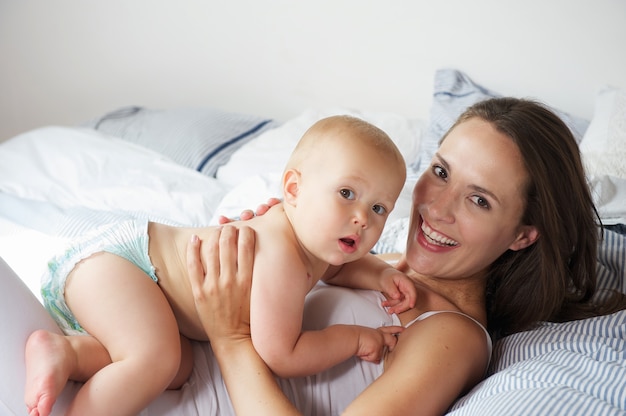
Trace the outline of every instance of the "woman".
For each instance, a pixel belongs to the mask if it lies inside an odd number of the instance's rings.
[[[431,165],[415,186],[412,213],[406,251],[394,269],[372,257],[345,266],[338,272],[362,279],[381,273],[404,272],[413,280],[418,290],[418,301],[414,308],[398,316],[403,326],[427,311],[459,311],[486,326],[495,337],[527,329],[540,320],[565,321],[626,309],[624,295],[616,293],[609,304],[595,305],[590,301],[595,291],[595,266],[599,221],[585,178],[576,143],[568,129],[552,112],[533,102],[503,97],[478,103],[467,110],[444,137]],[[480,380],[487,366],[489,346],[475,322],[458,313],[438,313],[409,326],[399,335],[396,348],[387,355],[381,371],[365,382],[371,384],[346,407],[344,414],[441,414],[463,393]],[[245,324],[246,310],[239,317],[227,314],[229,307],[206,303],[207,293],[225,287],[231,290],[245,290],[250,261],[250,230],[242,229],[238,257],[233,229],[225,228],[217,266],[216,242],[203,250],[207,279],[202,271],[197,246],[190,245],[188,265],[200,316],[212,318],[204,323],[217,356],[237,413],[258,412],[261,408],[274,414],[292,414],[295,410],[278,388],[251,346]],[[235,268],[238,273],[237,285],[231,286]],[[239,305],[230,312],[242,312]],[[226,295],[226,303],[236,298]],[[252,410],[244,407],[253,402]]]
[[[416,306],[398,315],[389,315],[380,306],[381,294],[342,289],[333,305],[315,306],[317,322],[309,323],[313,327],[343,319],[368,319],[378,325],[399,323],[407,328],[399,335],[397,345],[379,365],[348,361],[333,373],[323,373],[309,380],[280,380],[281,390],[251,345],[246,325],[248,303],[239,303],[227,293],[247,290],[246,277],[251,266],[249,229],[242,228],[238,255],[233,235],[213,236],[202,243],[202,257],[192,242],[187,263],[198,311],[215,351],[238,414],[288,414],[297,412],[290,403],[295,401],[302,413],[389,414],[442,414],[454,400],[481,380],[488,366],[491,344],[484,327],[495,337],[532,327],[537,321],[575,319],[626,308],[624,297],[616,295],[610,305],[593,305],[590,301],[595,289],[595,264],[597,245],[597,216],[585,178],[576,143],[567,127],[554,114],[538,104],[523,100],[504,98],[477,103],[466,111],[443,139],[430,167],[416,183],[406,251],[394,269],[371,256],[337,270],[346,278],[368,279],[383,273],[405,273],[415,284],[418,294]],[[75,355],[97,354],[101,365],[111,362],[102,346],[88,337],[81,337],[79,346],[72,346]],[[63,360],[63,373],[87,378],[99,368],[75,368],[73,357]],[[220,306],[207,300],[226,286]],[[244,282],[230,287],[235,271]],[[205,261],[207,278],[203,275],[200,256]],[[335,305],[346,307],[335,316]],[[218,287],[213,283],[221,271]],[[317,298],[329,299],[328,293]]]

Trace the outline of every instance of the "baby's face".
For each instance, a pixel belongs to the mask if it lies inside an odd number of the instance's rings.
[[[389,214],[393,209],[405,181],[405,167],[392,156],[387,156],[374,148],[337,140],[323,149],[316,149],[301,171],[301,181],[298,196],[295,220],[299,237],[307,248],[317,256],[332,264],[338,265],[349,261],[353,261],[369,252],[379,238]]]

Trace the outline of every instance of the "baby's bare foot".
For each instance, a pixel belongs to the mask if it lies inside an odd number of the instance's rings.
[[[48,416],[51,412],[54,403],[68,381],[71,356],[68,352],[69,343],[63,336],[42,330],[38,330],[32,333],[28,338],[25,349],[26,372],[25,401],[30,416]]]

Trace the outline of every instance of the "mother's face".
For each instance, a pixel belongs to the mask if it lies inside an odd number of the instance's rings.
[[[442,278],[464,278],[482,274],[490,264],[508,249],[519,250],[533,243],[537,237],[535,227],[520,225],[525,203],[525,192],[528,176],[518,147],[509,137],[499,132],[489,123],[479,118],[472,118],[456,126],[448,135],[438,150],[430,166],[419,180],[414,189],[412,214],[406,253],[408,264],[415,271],[424,275]]]

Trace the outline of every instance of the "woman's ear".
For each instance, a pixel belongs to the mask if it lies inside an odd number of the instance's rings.
[[[536,242],[540,235],[536,227],[534,226],[522,226],[518,235],[514,242],[509,246],[510,250],[517,251],[528,247]]]
[[[300,176],[300,172],[294,169],[287,169],[283,175],[283,194],[284,202],[291,205],[295,206],[299,189]]]

